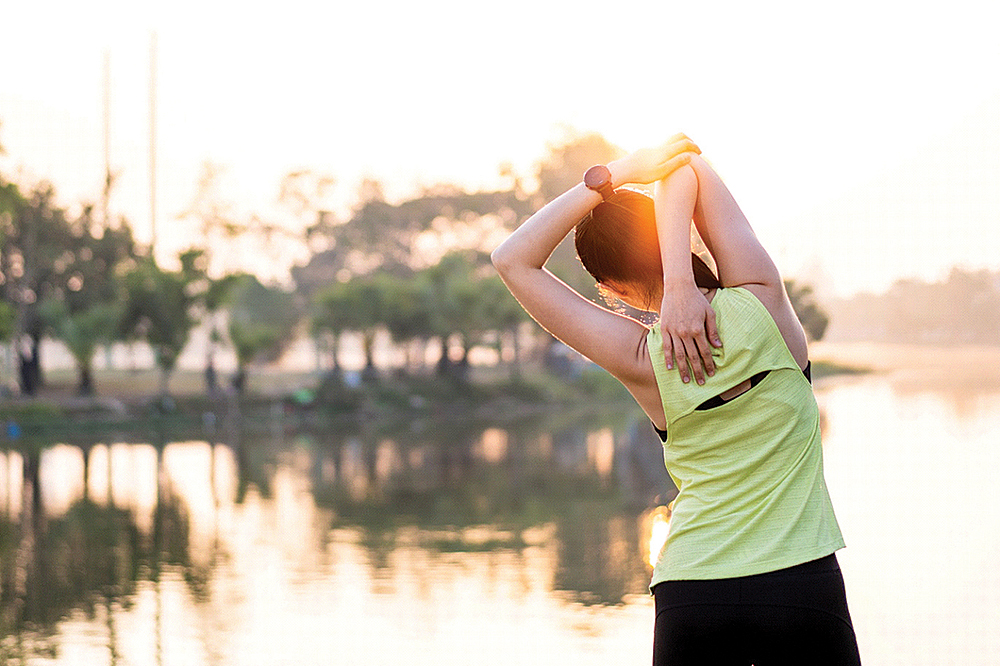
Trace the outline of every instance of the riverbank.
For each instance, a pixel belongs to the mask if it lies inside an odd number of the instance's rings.
[[[169,397],[159,395],[159,373],[155,370],[97,370],[94,379],[98,395],[85,397],[75,394],[75,374],[65,370],[46,373],[46,386],[34,398],[12,397],[0,400],[0,442],[29,438],[45,440],[55,437],[70,438],[108,431],[126,434],[154,431],[198,437],[224,429],[271,430],[279,419],[284,427],[303,428],[347,427],[365,425],[390,430],[411,421],[472,421],[509,422],[556,409],[578,410],[584,404],[589,410],[635,408],[628,392],[607,373],[593,366],[584,366],[567,378],[560,378],[539,369],[528,370],[521,377],[512,377],[507,371],[494,368],[472,368],[466,380],[432,375],[409,376],[393,375],[366,382],[342,383],[327,381],[315,373],[260,370],[250,375],[243,395],[221,389],[209,396],[202,372],[178,371],[171,377]],[[867,372],[870,367],[882,368],[874,354],[855,353],[832,346],[814,359],[813,374],[818,383],[832,377]]]
[[[988,392],[1000,391],[1000,346],[978,345],[956,345],[950,346],[857,342],[819,342],[810,345],[810,352],[815,365],[824,364],[862,368],[889,376],[896,387],[905,390],[934,389]]]
[[[332,382],[311,373],[263,371],[252,374],[242,395],[226,389],[208,395],[201,372],[177,372],[171,381],[169,397],[159,395],[159,374],[153,370],[96,371],[94,379],[99,395],[85,397],[76,395],[74,374],[64,371],[47,373],[45,388],[34,398],[14,397],[0,400],[0,422],[8,432],[0,432],[0,443],[17,439],[85,436],[94,432],[145,433],[152,430],[196,437],[234,428],[244,431],[268,431],[276,427],[311,428],[364,426],[391,429],[409,421],[488,421],[499,424],[564,407],[569,408],[631,405],[631,396],[610,375],[595,367],[585,367],[568,380],[538,370],[525,372],[520,378],[489,368],[473,368],[465,382],[453,377],[392,375],[365,382]]]

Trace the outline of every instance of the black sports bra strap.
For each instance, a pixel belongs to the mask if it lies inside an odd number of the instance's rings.
[[[696,411],[706,411],[720,406],[743,395],[742,393],[727,400],[722,398],[721,395],[717,395],[705,401],[696,407]],[[768,375],[770,371],[766,370],[756,374],[750,378],[750,388],[754,387]],[[802,371],[809,382],[812,383],[811,370],[811,359]],[[653,424],[654,431],[659,435],[661,441],[665,442],[667,438],[667,434],[666,430],[660,430]]]

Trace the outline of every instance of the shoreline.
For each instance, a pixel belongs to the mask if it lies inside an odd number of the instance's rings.
[[[540,371],[526,372],[522,379],[512,379],[505,373],[473,371],[468,382],[438,376],[388,376],[353,387],[325,384],[313,373],[257,373],[251,376],[248,389],[242,396],[227,390],[210,396],[205,392],[201,373],[181,372],[166,398],[151,390],[159,377],[156,371],[95,372],[96,396],[76,396],[71,373],[49,373],[46,386],[37,396],[0,398],[0,447],[56,437],[89,439],[96,434],[161,433],[196,436],[266,432],[278,427],[294,430],[331,428],[391,430],[410,423],[425,424],[435,422],[506,423],[545,414],[555,409],[571,410],[594,400],[616,407],[631,403],[631,396],[611,376],[596,368],[586,368],[573,379],[564,381]],[[14,423],[14,433],[7,428]]]
[[[251,373],[245,396],[223,391],[211,398],[205,393],[203,372],[180,370],[171,378],[171,394],[165,404],[156,391],[159,378],[157,370],[102,370],[95,372],[96,396],[78,397],[74,391],[75,374],[65,370],[48,372],[47,385],[38,397],[0,397],[0,427],[15,421],[19,437],[11,437],[5,426],[0,432],[0,446],[16,445],[19,439],[94,434],[104,431],[121,434],[162,431],[196,434],[217,433],[235,422],[250,432],[267,430],[278,416],[286,426],[300,428],[388,428],[409,422],[448,421],[506,422],[587,404],[607,404],[616,409],[634,403],[626,390],[607,373],[588,365],[574,378],[563,380],[539,370],[526,371],[523,379],[513,380],[504,369],[473,367],[467,384],[429,374],[410,377],[389,376],[351,388],[341,386],[325,394],[318,374],[261,370]],[[894,385],[910,390],[922,389],[1000,391],[1000,347],[969,345],[952,347],[864,342],[822,342],[810,344],[816,388],[853,377],[876,374],[889,377]]]
[[[811,355],[816,361],[851,365],[868,368],[871,373],[887,376],[894,385],[908,390],[937,389],[952,391],[967,390],[986,392],[1000,392],[1000,346],[978,345],[923,345],[902,343],[850,342],[820,342],[811,344]]]

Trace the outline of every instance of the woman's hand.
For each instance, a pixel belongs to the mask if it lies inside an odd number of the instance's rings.
[[[690,282],[671,288],[665,285],[660,314],[660,326],[667,368],[672,369],[675,357],[683,383],[689,382],[692,371],[698,384],[704,384],[706,376],[714,376],[715,368],[709,342],[716,347],[721,347],[722,343],[717,330],[715,313],[705,297],[694,283]]]
[[[616,186],[628,183],[649,184],[662,179],[690,161],[690,154],[701,154],[700,149],[682,132],[670,138],[667,142],[657,147],[640,149],[608,165],[612,172]]]
[[[706,375],[711,377],[715,371],[711,345],[721,347],[714,311],[696,284],[692,269],[690,237],[691,222],[698,196],[699,184],[697,176],[692,168],[684,167],[657,182],[654,198],[657,231],[663,269],[663,293],[660,311],[660,325],[667,368],[671,369],[675,361],[682,380],[689,383],[692,372],[698,384],[704,384]]]

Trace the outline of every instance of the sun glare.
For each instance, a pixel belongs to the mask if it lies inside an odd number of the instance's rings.
[[[656,562],[669,534],[670,520],[672,514],[670,506],[658,506],[642,514],[641,522],[642,528],[641,532],[642,538],[641,548],[647,565],[652,567]]]

